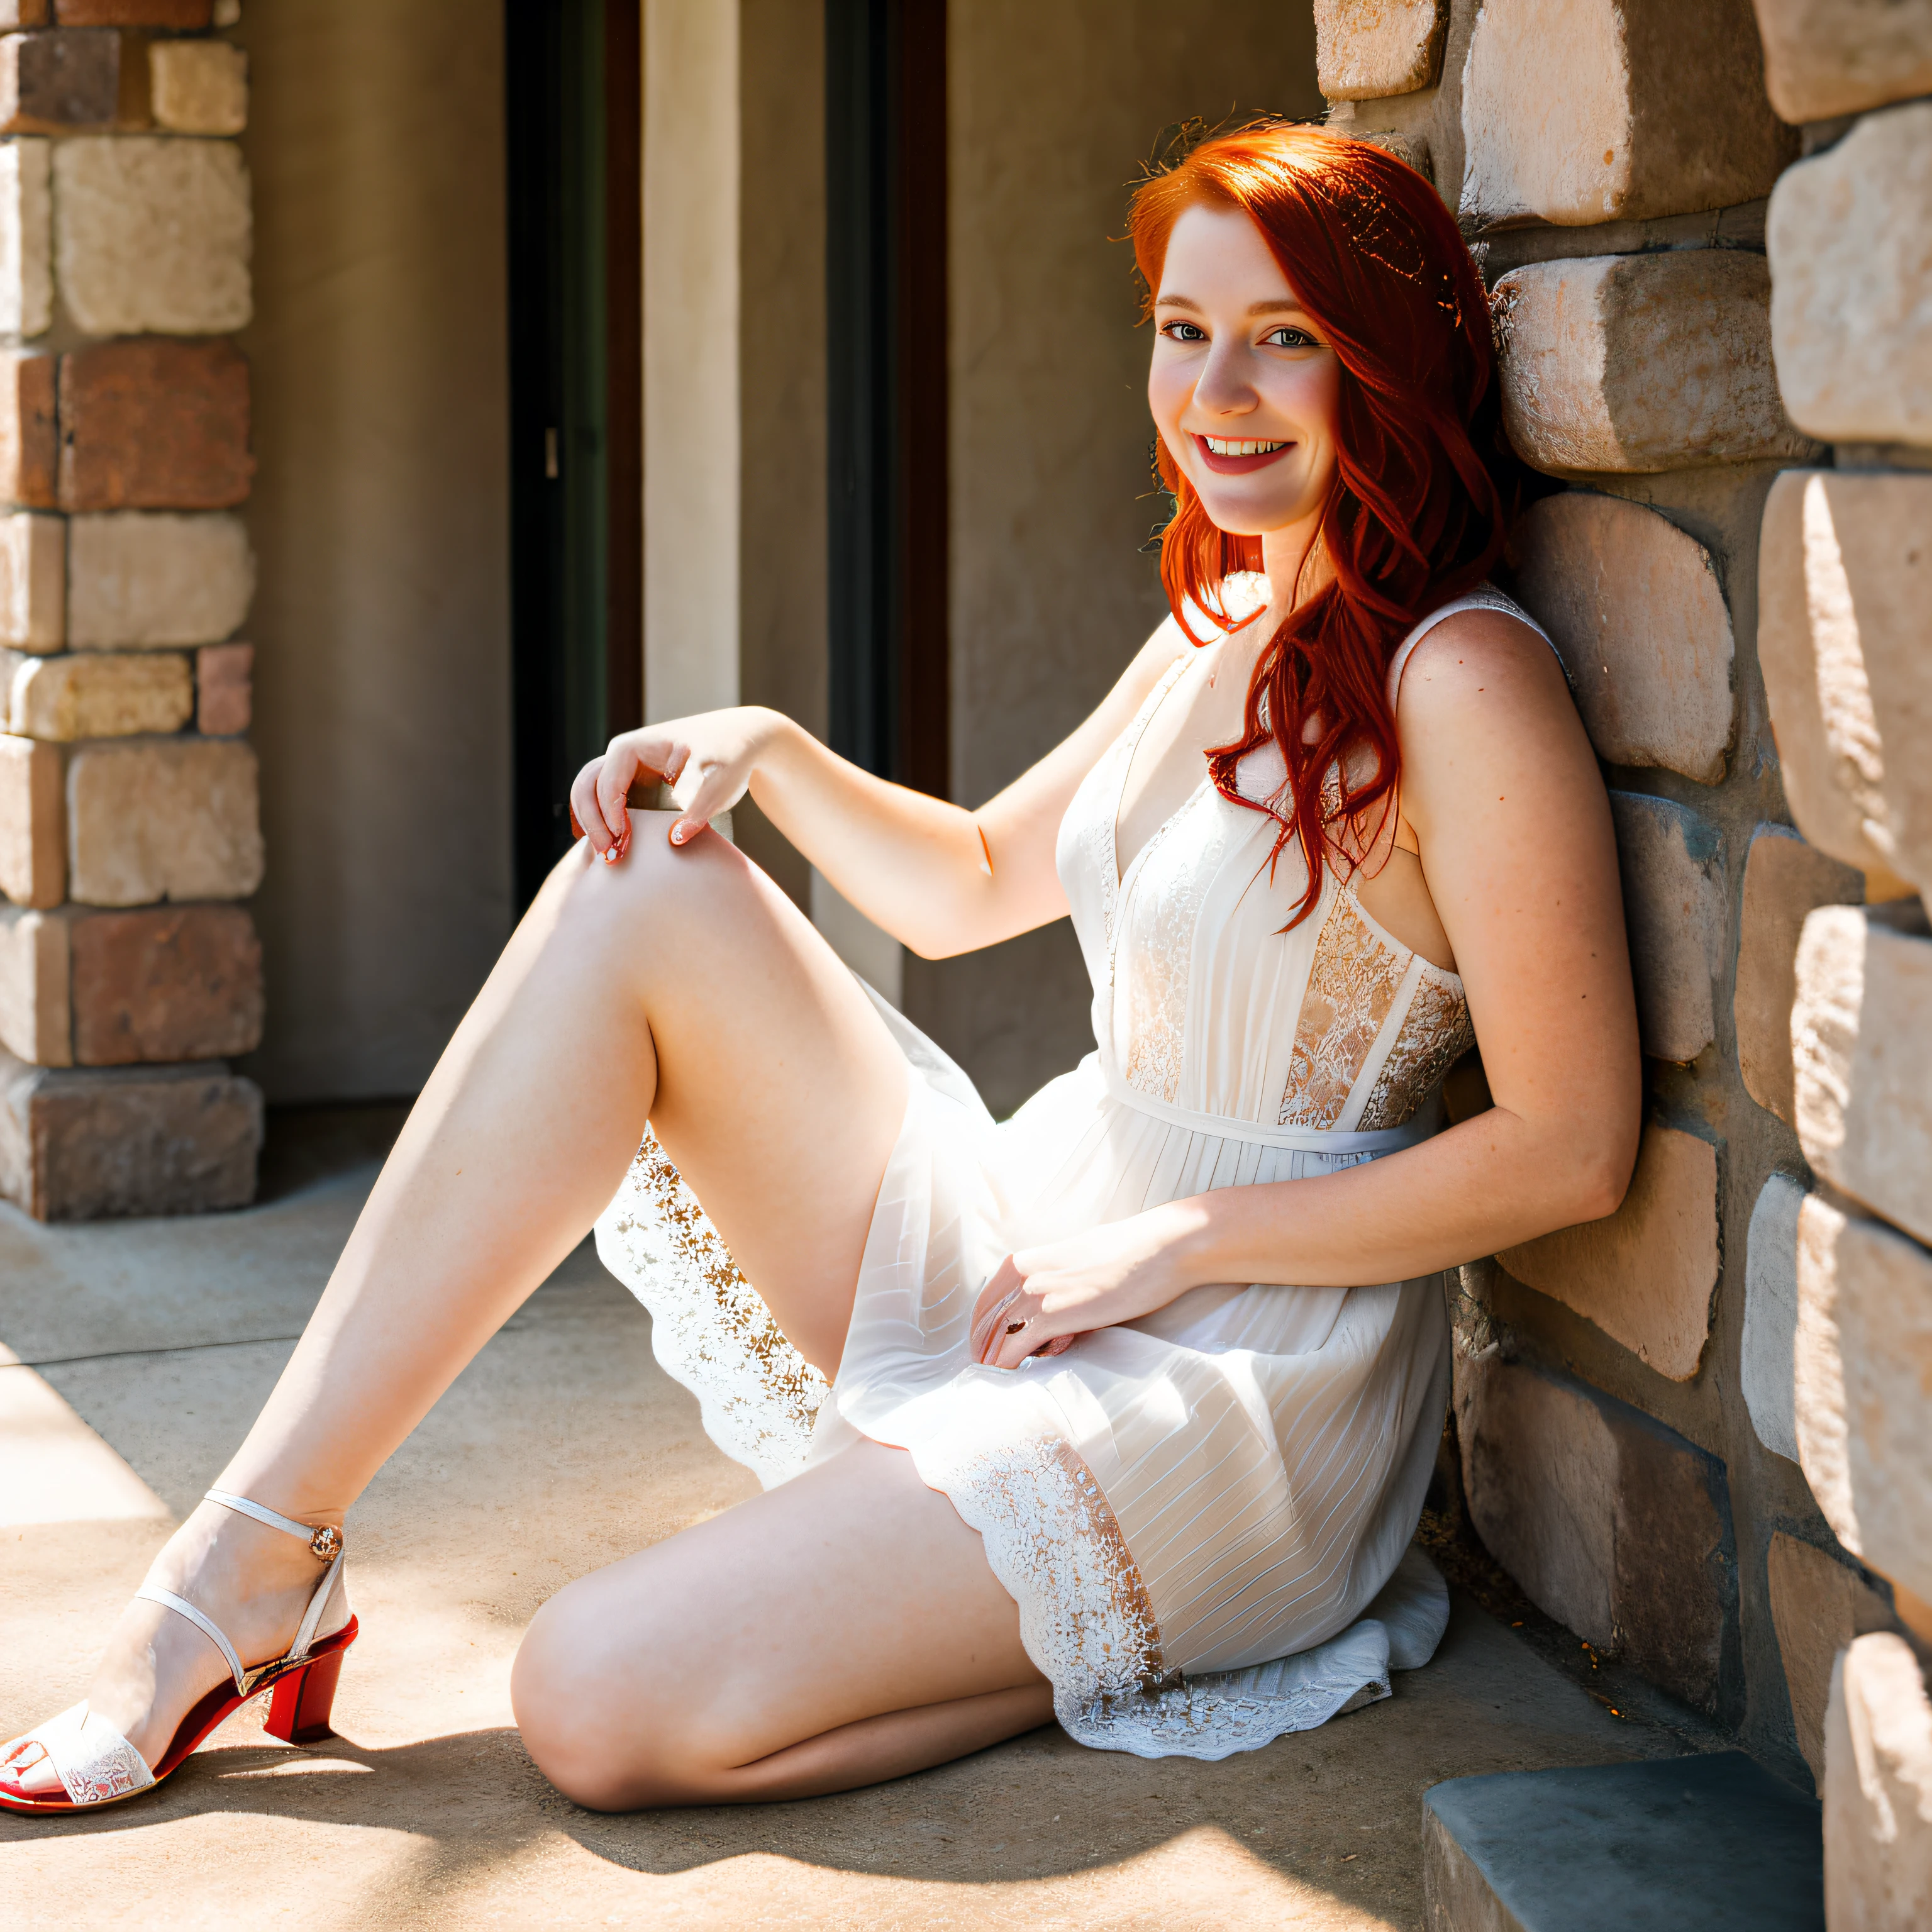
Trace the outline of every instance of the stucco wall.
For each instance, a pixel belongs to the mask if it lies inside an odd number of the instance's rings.
[[[256,190],[255,322],[242,338],[253,364],[256,484],[246,514],[260,562],[260,590],[246,634],[257,645],[256,737],[261,753],[268,874],[256,908],[266,947],[268,1032],[251,1066],[272,1101],[415,1091],[506,936],[510,920],[507,429],[502,47],[497,10],[458,0],[332,0],[330,5],[250,5],[237,38],[249,50],[254,102],[245,148]]]
[[[1164,613],[1154,558],[1138,554],[1152,524],[1144,332],[1124,234],[1127,187],[1171,123],[1269,110],[1307,117],[1320,114],[1312,15],[1276,0],[1223,0],[1207,14],[1150,0],[977,0],[950,9],[952,758],[956,796],[976,806],[1051,747],[1093,706]],[[992,952],[937,965],[907,961],[906,1008],[969,1068],[996,1111],[1004,1111],[1090,1048],[1088,983],[1065,923]]]
[[[741,181],[739,220],[741,282],[748,302],[737,348],[742,458],[738,589],[740,692],[744,703],[772,705],[823,737],[828,704],[825,134],[822,10],[791,0],[741,0],[740,16]],[[734,814],[736,840],[802,904],[809,904],[808,866],[747,800]]]

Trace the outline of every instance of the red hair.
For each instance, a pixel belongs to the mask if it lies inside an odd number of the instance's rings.
[[[1243,736],[1209,753],[1210,773],[1222,795],[1277,819],[1276,856],[1292,836],[1307,860],[1307,884],[1289,925],[1306,918],[1318,902],[1328,854],[1356,863],[1329,829],[1393,801],[1400,773],[1400,745],[1385,680],[1394,650],[1426,611],[1476,586],[1501,554],[1515,502],[1516,466],[1502,436],[1487,298],[1455,222],[1425,179],[1383,149],[1310,126],[1265,122],[1205,141],[1135,192],[1130,231],[1151,310],[1172,226],[1186,206],[1204,202],[1240,209],[1252,219],[1340,364],[1337,472],[1316,541],[1334,576],[1290,614],[1261,652],[1247,695]],[[1160,574],[1172,610],[1193,644],[1188,603],[1222,633],[1236,628],[1220,592],[1228,574],[1262,568],[1262,539],[1220,531],[1162,440],[1156,466],[1177,506],[1160,538]],[[1286,784],[1266,804],[1242,797],[1235,781],[1239,760],[1271,736],[1286,763]],[[1355,783],[1342,761],[1340,793],[1322,799],[1325,776],[1348,752],[1372,753],[1373,771]]]

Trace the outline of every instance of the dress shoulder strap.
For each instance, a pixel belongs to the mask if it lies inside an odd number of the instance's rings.
[[[1437,625],[1450,616],[1472,609],[1496,610],[1527,625],[1547,643],[1562,664],[1562,657],[1546,631],[1516,602],[1486,582],[1465,596],[1444,604],[1426,616],[1406,636],[1390,659],[1388,674],[1388,692],[1391,712],[1396,708],[1403,673],[1412,652]]]

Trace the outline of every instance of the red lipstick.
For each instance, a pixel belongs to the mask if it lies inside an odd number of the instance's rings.
[[[1226,475],[1243,475],[1263,468],[1284,456],[1295,446],[1292,442],[1284,441],[1276,448],[1264,453],[1243,457],[1231,457],[1218,454],[1210,450],[1207,437],[1196,433],[1193,437],[1199,454],[1206,466],[1214,473]],[[1267,439],[1224,437],[1221,440],[1262,440]]]

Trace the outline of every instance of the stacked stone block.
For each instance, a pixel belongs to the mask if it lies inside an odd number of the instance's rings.
[[[254,560],[237,509],[250,488],[248,368],[228,334],[249,320],[250,218],[247,170],[232,138],[246,124],[245,56],[208,31],[234,15],[206,0],[14,0],[0,39],[0,1192],[44,1219],[195,1210],[240,1204],[252,1198],[262,1114],[260,1092],[226,1063],[259,1044],[264,1015],[260,946],[246,908],[263,870],[255,755],[247,742],[252,652],[237,639],[254,590]]]
[[[1796,829],[1846,878],[1863,874],[1866,904],[1818,879],[1793,898],[1780,943],[1793,961],[1765,1028],[1775,1066],[1768,1098],[1793,1125],[1810,1172],[1788,1236],[1774,1245],[1779,1294],[1790,1303],[1790,1403],[1797,1459],[1836,1540],[1888,1586],[1896,1621],[1839,1616],[1822,1745],[1827,1919],[1835,1932],[1932,1922],[1932,658],[1926,647],[1932,576],[1932,7],[1922,0],[1759,0],[1772,98],[1785,116],[1809,122],[1807,157],[1783,175],[1770,200],[1772,352],[1792,419],[1832,449],[1828,460],[1781,476],[1766,503],[1760,556],[1760,658]]]
[[[1520,521],[1505,579],[1552,633],[1611,791],[1644,1048],[1648,1110],[1628,1198],[1607,1220],[1534,1241],[1462,1271],[1455,1415],[1470,1518],[1528,1594],[1600,1649],[1732,1728],[1786,1774],[1824,1792],[1833,1846],[1922,1875],[1932,1833],[1932,1718],[1881,1721],[1875,1686],[1924,1696],[1914,1674],[1932,1637],[1932,5],[1927,0],[1438,0],[1438,4],[1316,5],[1330,123],[1389,146],[1430,174],[1470,238],[1491,286],[1506,426],[1518,452],[1552,482]],[[1932,1922],[1932,1894],[1874,1917],[1834,1877],[1834,1927]]]

